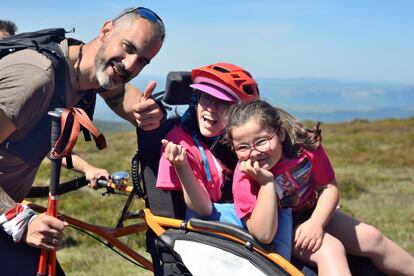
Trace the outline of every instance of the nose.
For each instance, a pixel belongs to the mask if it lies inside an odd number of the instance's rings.
[[[217,111],[219,104],[218,102],[213,99],[209,101],[205,106],[205,108],[211,111]]]
[[[252,158],[253,156],[253,158],[261,154],[261,152],[256,149],[256,148],[252,146],[250,149],[249,156],[249,158]]]
[[[139,66],[138,57],[139,59],[138,55],[134,54],[130,54],[125,57],[123,62],[125,70],[129,72],[130,74],[135,75],[139,73],[142,69],[143,68]]]
[[[211,101],[205,105],[206,108],[211,110],[215,109],[216,105],[215,106],[214,101]]]

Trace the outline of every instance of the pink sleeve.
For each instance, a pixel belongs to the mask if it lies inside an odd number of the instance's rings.
[[[320,145],[316,150],[312,152],[313,156],[311,156],[313,165],[312,172],[312,182],[317,186],[324,186],[328,184],[333,182],[335,178],[335,174],[334,170],[326,153],[322,145]]]
[[[165,158],[164,147],[161,150],[161,156],[159,164],[157,178],[156,187],[161,189],[168,190],[182,190],[181,184],[174,167],[169,160]],[[171,130],[167,135],[166,138],[171,141],[182,146],[187,149],[187,157],[191,168],[198,182],[204,187],[205,185],[203,179],[203,169],[197,160],[197,158],[191,153],[190,146],[187,142],[183,136],[183,131],[176,127]]]
[[[166,159],[164,151],[162,151],[162,153],[159,164],[158,171],[157,179],[156,183],[156,187],[161,189],[168,190],[181,190],[181,184],[176,173],[174,168],[169,160]]]
[[[239,168],[240,164],[239,162],[235,169],[233,179],[233,186],[232,190],[233,194],[236,213],[239,218],[244,218],[252,213],[255,207],[259,190],[260,187],[247,175],[241,172]]]

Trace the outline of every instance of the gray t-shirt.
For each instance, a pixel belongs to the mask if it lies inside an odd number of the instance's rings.
[[[50,102],[52,98],[54,87],[54,72],[51,61],[44,56],[33,50],[26,49],[6,56],[0,60],[0,107],[15,126],[16,130],[8,139],[12,141],[21,139],[27,135],[39,121],[47,111]],[[19,158],[0,149],[0,185],[14,200],[19,201],[24,199],[32,186],[38,167],[34,167],[25,163]],[[72,106],[78,101],[76,93],[72,93],[72,88],[70,85],[70,81],[66,81],[66,95],[71,95],[68,106]],[[68,52],[67,42],[65,39],[60,45],[66,57]]]

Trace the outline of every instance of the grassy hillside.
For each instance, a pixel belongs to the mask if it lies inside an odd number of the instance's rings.
[[[341,208],[346,212],[377,227],[404,248],[414,255],[414,169],[414,118],[405,120],[396,120],[370,121],[358,120],[349,123],[322,125],[324,145],[335,168],[341,192]],[[93,239],[73,229],[67,229],[65,248],[57,253],[67,275],[150,275],[150,273],[129,263]],[[126,197],[120,196],[102,196],[100,191],[94,191],[85,187],[76,192],[61,196],[59,209],[64,213],[94,223],[111,226],[115,224]],[[134,132],[105,133],[109,147],[99,153],[92,142],[85,143],[81,138],[75,149],[95,165],[105,168],[111,172],[121,170],[130,172],[130,161],[136,150],[136,138]],[[43,185],[48,185],[49,165],[47,161],[42,164],[36,183]],[[142,251],[144,243],[143,236],[138,234],[127,237],[127,243]],[[70,179],[78,174],[63,169],[61,179]],[[137,202],[137,209],[143,203]]]
[[[115,122],[98,120],[94,120],[93,122],[96,127],[101,131],[105,133],[110,132],[119,132],[134,131],[134,126],[131,124],[127,122]]]

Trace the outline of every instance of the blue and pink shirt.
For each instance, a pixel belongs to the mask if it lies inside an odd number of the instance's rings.
[[[186,149],[188,161],[195,176],[200,185],[206,189],[210,196],[212,202],[217,202],[221,197],[221,192],[223,181],[222,167],[220,163],[213,155],[208,147],[201,141],[198,141],[204,150],[210,173],[212,179],[208,179],[201,154],[191,135],[183,130],[182,126],[176,126],[167,134],[166,139],[176,144],[179,144]],[[182,190],[181,183],[171,162],[165,157],[164,148],[161,148],[161,155],[158,172],[156,187],[165,190]]]

